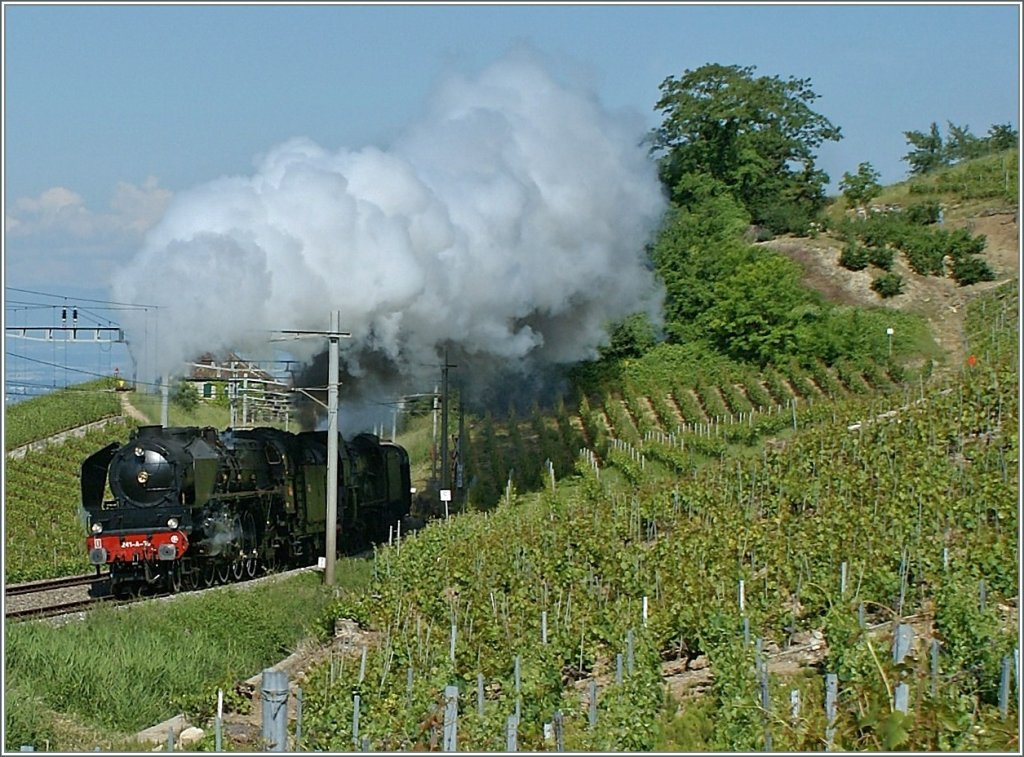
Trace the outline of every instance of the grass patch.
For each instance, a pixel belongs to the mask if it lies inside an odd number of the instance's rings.
[[[5,423],[4,436],[5,450],[10,450],[37,440],[108,417],[119,415],[121,411],[119,398],[113,391],[113,379],[102,379],[70,387],[18,403],[5,409],[4,417]]]
[[[192,410],[186,410],[170,401],[168,409],[168,426],[211,426],[217,429],[224,429],[230,425],[230,408],[212,404],[200,403]],[[159,393],[148,394],[142,393],[133,393],[129,399],[132,405],[148,418],[151,424],[160,424],[162,399]]]
[[[126,608],[100,607],[81,622],[58,625],[46,622],[9,623],[6,630],[6,693],[34,706],[6,709],[6,748],[32,743],[41,748],[40,740],[66,745],[69,733],[60,731],[58,719],[46,715],[49,710],[75,722],[75,729],[89,735],[99,728],[129,735],[179,713],[206,714],[215,704],[217,687],[226,689],[289,655],[303,638],[319,634],[321,613],[334,596],[315,571],[256,587],[230,587],[199,595],[185,595],[171,602],[151,602]],[[339,583],[343,589],[357,589],[368,584],[372,576],[373,561],[352,559],[339,562]]]

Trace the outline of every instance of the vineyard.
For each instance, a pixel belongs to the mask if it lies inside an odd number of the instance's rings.
[[[6,460],[4,528],[5,532],[5,580],[11,583],[84,573],[89,566],[85,558],[85,528],[79,513],[79,471],[83,460],[97,450],[115,441],[123,441],[129,431],[122,422],[38,451],[30,451],[24,458]]]
[[[577,405],[525,418],[474,418],[468,446],[469,502],[466,511],[375,551],[371,589],[344,595],[322,613],[317,627],[333,630],[337,618],[355,619],[374,642],[305,672],[301,750],[425,750],[439,748],[447,691],[457,687],[459,750],[716,750],[1011,750],[1018,742],[1015,707],[1018,573],[1018,304],[1016,288],[1004,287],[972,304],[966,326],[970,359],[955,380],[945,382],[893,362],[793,363],[757,371],[726,364],[663,361],[659,370],[641,362],[626,366],[619,382],[580,394]],[[129,431],[119,424],[6,463],[6,580],[11,582],[82,572],[77,473],[82,458]],[[821,661],[797,670],[772,667],[771,656],[816,633],[825,647]],[[188,707],[207,715],[212,681],[197,682]],[[701,675],[700,695],[665,685],[670,676]],[[916,629],[900,656],[889,648],[901,627]]]
[[[121,410],[120,401],[113,389],[113,379],[101,379],[31,399],[5,409],[5,451],[10,450],[31,442],[108,417],[120,415]]]
[[[513,727],[520,750],[553,749],[551,723],[558,722],[559,743],[569,750],[709,749],[731,751],[774,750],[1013,749],[1018,740],[1015,709],[1006,701],[1016,642],[1018,457],[1016,289],[1006,289],[978,303],[968,322],[974,360],[954,383],[906,387],[879,369],[768,375],[756,383],[710,381],[683,387],[642,388],[582,404],[577,418],[552,428],[534,421],[536,438],[527,442],[514,424],[503,439],[526,460],[542,458],[535,494],[519,496],[513,479],[497,509],[438,522],[376,555],[373,592],[337,603],[325,620],[348,616],[375,630],[381,639],[359,660],[317,668],[306,683],[303,749],[426,749],[437,740],[446,686],[458,686],[460,749],[504,751]],[[784,675],[768,673],[761,653],[811,629],[822,633],[829,651],[820,668]],[[714,675],[705,695],[666,707],[661,671],[667,662],[683,669],[704,659]],[[907,618],[925,619],[923,633],[898,657],[869,627],[893,628]],[[564,472],[566,439],[581,439],[571,476]],[[885,396],[858,389],[858,379],[890,385]],[[485,419],[477,454],[488,449]],[[757,438],[770,442],[724,454]],[[803,704],[794,717],[789,707],[794,697]]]
[[[119,421],[109,426],[40,450],[30,450],[24,457],[5,460],[4,530],[5,534],[5,581],[10,583],[82,573],[87,567],[83,554],[84,527],[79,516],[79,469],[83,459],[116,439],[123,439],[129,430]],[[112,380],[103,379],[35,398],[5,409],[5,446],[7,450],[106,418],[119,418],[121,411],[120,397],[113,391]]]
[[[622,389],[584,394],[574,412],[561,403],[548,418],[535,409],[528,421],[484,416],[478,423],[469,452],[468,467],[475,475],[469,490],[469,502],[482,507],[501,499],[510,484],[521,492],[546,486],[551,466],[558,477],[572,473],[580,447],[590,449],[601,457],[613,442],[616,452],[646,442],[649,461],[659,463],[672,474],[688,472],[705,462],[758,447],[763,441],[827,419],[834,421],[841,406],[887,408],[897,401],[888,395],[906,398],[912,390],[905,380],[907,371],[896,364],[880,364],[872,360],[840,361],[832,368],[818,361],[807,367],[794,363],[758,371],[731,363],[699,370],[689,368],[671,369],[671,361],[654,371],[640,365],[622,383]],[[918,391],[924,384],[924,374],[919,374]]]

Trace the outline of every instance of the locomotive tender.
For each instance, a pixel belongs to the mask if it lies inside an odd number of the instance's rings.
[[[146,586],[174,591],[256,576],[259,570],[313,562],[323,554],[326,541],[326,508],[327,432],[293,433],[272,428],[218,431],[214,428],[145,426],[133,431],[126,445],[115,442],[88,457],[81,466],[81,500],[89,533],[86,544],[91,565],[109,567],[113,594],[136,593]],[[409,458],[406,449],[365,432],[348,441],[339,438],[337,545],[340,551],[351,552],[387,538],[390,526],[410,513],[411,497]]]

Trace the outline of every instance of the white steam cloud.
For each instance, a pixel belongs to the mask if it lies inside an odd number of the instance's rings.
[[[474,78],[451,77],[439,87],[423,119],[389,149],[327,150],[307,139],[292,139],[263,155],[252,176],[223,178],[181,193],[114,281],[115,300],[160,304],[156,373],[181,373],[182,363],[208,351],[265,349],[271,331],[283,329],[327,329],[330,310],[341,310],[341,327],[353,334],[341,347],[349,371],[358,376],[372,365],[386,364],[404,379],[435,378],[442,347],[451,345],[462,358],[479,365],[530,368],[594,357],[608,323],[635,311],[660,312],[660,294],[643,252],[665,208],[656,170],[643,145],[644,127],[640,115],[608,112],[590,93],[558,84],[529,54],[517,53],[499,61]],[[288,350],[305,358],[324,350],[324,340],[288,343]],[[142,339],[142,324],[127,324],[130,338]]]

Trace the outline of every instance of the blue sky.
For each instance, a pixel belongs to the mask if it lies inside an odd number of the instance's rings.
[[[634,112],[647,129],[659,123],[654,107],[662,80],[710,62],[754,66],[758,75],[807,78],[819,96],[814,107],[843,130],[844,140],[819,149],[819,166],[831,176],[833,190],[844,173],[869,160],[888,183],[905,178],[906,130],[927,130],[931,122],[967,125],[980,137],[994,124],[1009,123],[1019,131],[1020,11],[1018,3],[911,4],[527,5],[82,5],[4,4],[4,269],[6,286],[100,299],[109,297],[111,272],[138,252],[147,233],[178,194],[225,176],[251,176],[260,157],[292,137],[307,137],[327,151],[376,147],[385,150],[424,115],[431,93],[447,72],[473,76],[522,43],[538,52],[552,76],[588,90],[610,112]]]

